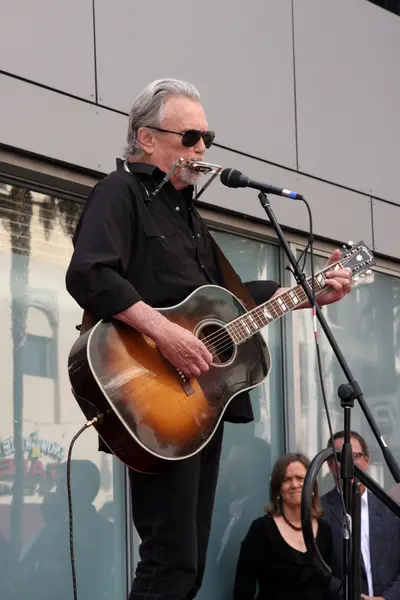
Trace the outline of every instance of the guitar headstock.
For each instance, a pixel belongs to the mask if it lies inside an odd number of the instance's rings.
[[[342,254],[340,261],[343,268],[350,268],[352,272],[354,281],[360,280],[359,278],[371,273],[370,267],[376,263],[374,256],[370,248],[362,241],[361,241],[356,244],[349,242],[349,247],[347,247],[347,251]]]

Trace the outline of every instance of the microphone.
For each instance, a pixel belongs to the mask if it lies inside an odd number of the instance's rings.
[[[282,189],[265,183],[255,181],[250,179],[239,171],[235,169],[225,168],[220,175],[220,179],[223,185],[233,188],[248,187],[264,192],[286,197],[297,200],[304,200],[304,198],[301,194],[286,189]]]

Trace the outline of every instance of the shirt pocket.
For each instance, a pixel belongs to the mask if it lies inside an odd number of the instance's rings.
[[[184,236],[180,230],[174,225],[167,222],[162,224],[162,229],[154,222],[143,223],[143,227],[145,236],[147,264],[158,272],[162,272],[177,273],[183,269],[186,253]]]

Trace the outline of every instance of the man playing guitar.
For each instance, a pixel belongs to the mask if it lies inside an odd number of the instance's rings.
[[[96,320],[114,318],[154,341],[162,356],[189,380],[208,373],[213,357],[206,345],[193,333],[168,319],[155,309],[179,304],[198,287],[211,284],[225,286],[214,247],[205,226],[192,203],[194,187],[199,174],[186,165],[176,170],[170,180],[153,195],[165,175],[179,158],[202,161],[215,136],[209,129],[198,91],[194,86],[177,80],[163,79],[149,84],[134,101],[130,114],[124,163],[95,186],[86,203],[74,237],[74,252],[66,277],[67,289],[82,308]],[[223,429],[222,421],[211,440],[201,451],[187,459],[168,463],[160,473],[151,475],[130,470],[133,519],[141,540],[140,558],[129,600],[189,600],[195,597],[202,583],[216,486]],[[351,274],[347,268],[326,272],[326,285],[317,298],[320,305],[340,300],[351,288]],[[224,421],[247,422],[253,418],[249,397],[246,392],[236,396],[224,412]],[[249,292],[258,304],[283,291],[276,282],[267,281],[246,283]],[[338,261],[341,252],[334,251],[328,264]]]

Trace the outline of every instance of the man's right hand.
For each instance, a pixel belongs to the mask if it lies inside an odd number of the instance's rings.
[[[213,357],[204,344],[194,335],[189,331],[178,325],[167,321],[160,329],[156,337],[152,337],[165,358],[188,377],[192,376],[197,377],[209,370],[209,365],[212,361]]]
[[[124,311],[114,316],[154,340],[161,352],[170,363],[189,377],[197,377],[209,370],[209,365],[212,361],[212,356],[203,343],[189,331],[170,321],[159,312],[143,302],[139,301]]]

